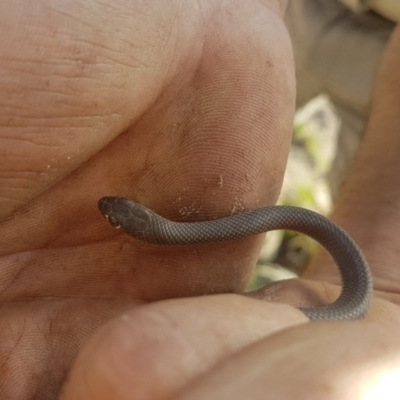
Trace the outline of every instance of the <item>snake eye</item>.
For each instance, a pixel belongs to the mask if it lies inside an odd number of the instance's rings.
[[[115,218],[111,216],[106,216],[107,219],[110,225],[117,229],[121,227],[121,226],[116,218]]]

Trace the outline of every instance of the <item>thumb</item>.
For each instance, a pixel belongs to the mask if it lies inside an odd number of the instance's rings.
[[[154,400],[169,398],[197,376],[241,348],[277,331],[306,322],[307,318],[299,311],[289,306],[265,302],[237,295],[217,295],[203,297],[163,301],[139,307],[122,315],[105,326],[95,335],[79,356],[65,385],[61,400],[115,400],[143,398]]]

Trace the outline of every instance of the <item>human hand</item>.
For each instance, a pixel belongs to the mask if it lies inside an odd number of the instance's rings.
[[[219,217],[246,209],[274,203],[279,192],[289,146],[294,106],[294,78],[290,44],[281,19],[283,11],[279,1],[210,1],[192,3],[138,2],[35,3],[24,1],[0,5],[1,53],[2,77],[0,83],[2,129],[0,135],[0,199],[2,220],[0,224],[1,357],[0,395],[1,399],[55,398],[73,360],[96,329],[107,320],[140,304],[168,298],[227,292],[239,292],[244,288],[259,249],[261,238],[250,238],[237,243],[181,248],[154,247],[136,242],[115,232],[101,217],[96,205],[101,196],[114,195],[130,197],[168,217],[187,221]],[[269,324],[269,330],[306,321],[299,311],[291,310],[296,316],[293,320]]]
[[[296,398],[340,400],[360,398],[365,399],[397,399],[400,368],[399,350],[400,308],[398,265],[398,212],[396,174],[398,127],[400,123],[396,109],[400,92],[394,71],[399,71],[398,50],[400,34],[399,28],[391,40],[381,67],[373,110],[364,146],[339,200],[333,217],[348,228],[363,246],[375,277],[376,296],[366,321],[330,321],[307,324],[304,316],[289,306],[254,301],[243,296],[223,295],[164,301],[137,308],[112,321],[96,334],[77,360],[64,394],[64,399],[92,399],[124,398],[179,399],[292,399]],[[320,278],[333,282],[338,278],[333,263],[321,257],[307,275],[311,280],[294,280],[272,284],[251,296],[288,304],[331,303],[338,296],[339,286],[315,281]],[[388,147],[385,151],[381,151],[386,140]]]

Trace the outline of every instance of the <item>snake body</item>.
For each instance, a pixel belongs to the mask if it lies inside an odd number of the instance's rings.
[[[288,206],[272,206],[249,211],[216,220],[188,223],[171,221],[160,216],[149,209],[128,199],[117,197],[102,197],[98,203],[99,209],[113,227],[119,228],[124,232],[145,242],[162,245],[180,245],[210,243],[239,239],[269,231],[283,229],[293,230],[304,234],[313,238],[327,250],[336,262],[342,278],[342,292],[336,301],[326,306],[300,309],[312,320],[331,319],[343,320],[348,319],[359,319],[364,317],[368,311],[372,295],[372,280],[368,265],[360,249],[349,235],[341,228],[322,215],[303,208]]]

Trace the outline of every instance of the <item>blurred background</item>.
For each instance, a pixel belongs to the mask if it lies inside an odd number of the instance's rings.
[[[340,120],[332,103],[326,95],[321,95],[314,98],[296,112],[292,144],[283,185],[278,204],[285,205],[294,205],[314,210],[326,216],[331,211],[332,198],[327,179],[327,175],[336,153],[337,138],[340,128]],[[310,259],[317,249],[317,244],[309,237],[290,231],[274,231],[267,234],[259,259],[248,288],[249,291],[255,290],[272,281],[297,277],[304,271]]]

